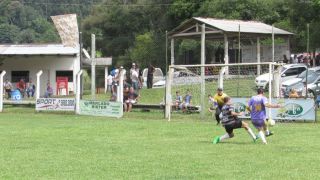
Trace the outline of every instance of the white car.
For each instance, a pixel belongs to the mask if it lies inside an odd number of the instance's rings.
[[[160,81],[162,81],[166,78],[164,78],[162,70],[159,68],[155,68],[155,71],[153,75],[153,87],[155,84],[156,83]],[[145,68],[143,71],[143,75],[142,73],[143,79],[143,86],[147,86],[147,80],[148,68]]]
[[[283,82],[296,77],[300,74],[307,69],[307,66],[303,64],[288,64],[283,66],[280,73],[281,77],[281,82]],[[267,89],[269,84],[269,73],[267,73],[259,76],[255,79],[255,83],[257,88],[262,88]],[[272,75],[271,78],[272,80]]]

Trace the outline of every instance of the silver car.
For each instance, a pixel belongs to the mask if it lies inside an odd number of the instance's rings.
[[[285,97],[288,97],[291,89],[295,89],[301,97],[303,91],[304,91],[306,87],[304,85],[305,82],[307,82],[308,96],[312,95],[313,97],[317,97],[320,93],[320,73],[318,72],[314,72],[309,74],[308,73],[308,77],[303,79],[303,80],[291,86],[288,86],[285,91]]]

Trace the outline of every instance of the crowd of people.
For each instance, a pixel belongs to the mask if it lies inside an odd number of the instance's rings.
[[[181,94],[180,96],[180,91],[176,91],[176,96],[174,100],[174,106],[175,110],[182,110],[182,112],[186,112],[188,109],[188,107],[192,105],[192,95],[189,89],[186,92],[185,96],[183,98]]]
[[[13,86],[13,85],[7,78],[4,83],[4,88],[6,95],[7,99],[11,99],[12,92],[15,90],[18,90],[23,98],[27,97],[30,98],[34,97],[35,93],[35,89],[36,87],[34,83],[33,84],[32,79],[29,79],[29,82],[25,82],[25,80],[24,79],[20,79],[20,81],[15,84],[17,85]]]
[[[27,82],[23,79],[22,79],[14,85],[7,79],[6,79],[3,86],[4,86],[5,95],[7,99],[11,99],[12,97],[12,93],[16,90],[18,90],[21,96],[21,98],[33,98],[35,95],[36,90],[36,86],[30,78],[28,82]],[[53,89],[49,82],[48,84],[47,82],[47,86],[44,97],[47,98],[51,97],[53,94]]]
[[[132,109],[132,105],[138,102],[138,100],[140,96],[139,90],[143,87],[143,82],[144,80],[142,74],[143,73],[136,63],[132,63],[132,66],[129,71],[125,71],[124,67],[123,66],[119,66],[118,68],[113,69],[110,73],[107,78],[107,91],[111,93],[110,101],[116,101],[117,97],[117,93],[119,86],[120,76],[124,73],[122,72],[126,72],[123,77],[123,101],[124,111],[129,113]],[[152,88],[153,80],[153,74],[155,70],[155,69],[150,63],[148,68],[147,83],[147,88]]]
[[[283,55],[283,63],[289,64],[288,63],[292,64],[303,63],[310,67],[314,66],[314,64],[315,62],[315,66],[320,66],[320,53],[319,53],[314,56],[314,57],[309,54],[294,54],[288,59],[286,55]]]

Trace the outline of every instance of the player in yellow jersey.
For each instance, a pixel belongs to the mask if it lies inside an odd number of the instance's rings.
[[[224,98],[227,97],[227,94],[224,93],[222,88],[219,87],[217,90],[217,91],[213,98],[215,98],[213,99],[217,102],[217,106],[216,110],[215,115],[217,122],[218,125],[220,122],[220,118],[219,116],[221,112],[222,108],[224,104]]]

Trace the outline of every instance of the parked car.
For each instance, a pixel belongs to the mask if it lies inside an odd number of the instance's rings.
[[[289,93],[291,89],[295,89],[298,93],[300,96],[302,93],[302,92],[304,89],[305,88],[304,83],[307,82],[308,93],[315,97],[317,97],[320,93],[320,72],[315,72],[308,74],[308,77],[303,79],[299,82],[291,86],[288,86],[285,91],[284,95],[286,96],[284,97],[288,97]]]
[[[282,67],[280,74],[281,78],[281,82],[283,82],[289,79],[291,79],[297,76],[301,73],[307,69],[307,67],[303,64],[287,64]],[[269,73],[266,73],[259,76],[255,79],[255,83],[257,88],[261,88],[267,89],[269,84]],[[272,81],[272,77],[271,75],[271,79]]]
[[[153,75],[153,87],[154,85],[154,84],[160,81],[164,80],[164,78],[162,70],[159,68],[155,68],[155,71]],[[143,79],[143,86],[147,86],[147,80],[148,68],[145,68],[143,71],[143,75],[142,73]]]
[[[287,87],[292,86],[295,84],[296,84],[300,82],[305,78],[307,73],[310,74],[314,73],[315,72],[320,73],[320,67],[316,67],[312,68],[308,68],[308,73],[307,70],[304,71],[296,77],[285,81],[281,83],[281,89],[284,95],[285,95]]]
[[[185,68],[180,68],[179,70],[174,72],[173,75],[173,79],[172,84],[177,85],[183,85],[200,84],[201,82],[201,77],[198,75],[192,72]],[[166,80],[164,79],[153,84],[154,89],[155,88],[164,87],[166,84]]]

